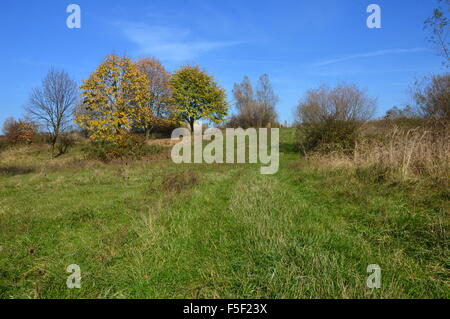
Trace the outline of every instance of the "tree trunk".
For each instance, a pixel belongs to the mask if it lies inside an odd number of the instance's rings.
[[[145,132],[146,140],[149,140],[151,136],[151,134],[153,130],[154,125],[149,125],[151,126],[146,126],[145,128]]]
[[[52,153],[52,157],[54,157],[54,151],[58,136],[57,134],[54,134],[51,139]]]

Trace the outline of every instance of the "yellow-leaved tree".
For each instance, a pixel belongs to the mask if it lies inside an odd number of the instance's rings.
[[[179,116],[182,120],[190,125],[191,131],[193,131],[195,121],[204,118],[216,123],[221,123],[228,113],[228,104],[226,100],[226,95],[225,90],[214,81],[213,77],[209,75],[198,66],[185,66],[175,72],[171,78],[172,92],[172,99],[175,108]]]
[[[150,122],[153,115],[152,110],[145,106],[149,99],[148,82],[147,78],[139,70],[136,64],[126,57],[120,57],[116,55],[111,55],[106,57],[104,61],[90,77],[85,81],[81,87],[83,100],[80,111],[76,113],[76,118],[75,122],[90,133],[90,139],[118,143],[122,142],[134,123]]]

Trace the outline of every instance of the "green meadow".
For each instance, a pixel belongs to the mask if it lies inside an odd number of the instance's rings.
[[[351,169],[320,166],[300,156],[295,147],[295,130],[281,129],[280,168],[275,175],[260,175],[260,164],[174,164],[168,154],[171,149],[165,148],[161,153],[139,160],[104,162],[85,159],[79,144],[64,155],[52,160],[46,145],[17,146],[0,151],[0,298],[449,298],[449,192],[445,189],[436,189],[424,182],[395,183],[364,178],[364,174]],[[366,286],[367,268],[371,263],[381,266],[382,286],[378,289],[371,289]],[[81,289],[68,289],[66,267],[72,264],[81,266]]]

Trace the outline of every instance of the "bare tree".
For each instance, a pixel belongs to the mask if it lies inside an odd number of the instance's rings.
[[[246,128],[252,126],[252,123],[255,123],[257,118],[257,108],[252,85],[250,80],[246,75],[242,82],[238,84],[234,84],[233,93],[235,101],[235,105],[237,110],[237,115],[233,116],[232,121],[234,126],[240,126]]]
[[[439,55],[440,55],[444,58],[444,62],[443,62],[446,67],[450,67],[450,44],[448,40],[448,35],[450,27],[449,24],[450,23],[448,15],[450,12],[450,0],[439,0],[440,6],[433,11],[433,15],[425,20],[424,24],[426,29],[431,29],[430,41],[435,45],[438,50]]]
[[[268,75],[264,74],[259,78],[257,90],[255,93],[250,80],[246,75],[240,84],[234,84],[233,92],[237,114],[232,117],[230,125],[239,126],[244,128],[253,127],[266,127],[276,122],[277,118],[275,107],[278,101],[278,97],[276,96],[270,83]]]
[[[138,61],[137,65],[139,69],[146,77],[149,83],[149,88],[150,98],[148,102],[148,106],[154,115],[154,121],[151,123],[144,123],[147,140],[154,126],[164,126],[173,115],[173,108],[170,102],[172,91],[170,83],[170,75],[161,63],[160,61],[155,58],[143,58]]]
[[[54,153],[54,148],[61,134],[68,128],[74,107],[78,98],[76,82],[72,80],[66,72],[51,68],[42,82],[41,87],[33,89],[30,95],[28,104],[25,108],[29,116],[39,123],[46,127],[51,136],[52,154]]]
[[[271,124],[276,122],[277,118],[275,107],[278,102],[278,98],[275,94],[267,74],[263,74],[258,81],[258,88],[256,94],[256,100],[260,110],[261,114],[259,121],[259,127],[263,127]]]
[[[342,84],[332,88],[326,86],[322,86],[317,89],[314,89],[307,92],[304,100],[299,103],[296,113],[297,121],[303,123],[321,123],[329,121],[353,121],[353,122],[369,120],[374,114],[376,104],[376,100],[368,97],[366,93],[355,85]]]
[[[416,103],[417,110],[420,115],[426,118],[442,119],[440,120],[450,121],[450,72],[442,75],[435,75],[430,78],[424,78],[423,81],[416,81],[412,90],[413,97]]]

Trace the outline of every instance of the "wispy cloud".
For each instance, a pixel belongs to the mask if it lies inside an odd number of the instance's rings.
[[[152,26],[144,24],[134,23],[125,23],[116,23],[116,25],[128,39],[138,45],[138,54],[149,54],[154,55],[162,59],[167,60],[183,61],[195,58],[204,53],[214,50],[239,44],[242,42],[236,41],[216,41],[201,39],[194,37],[190,30],[177,28],[172,28],[160,26]]]
[[[393,49],[381,50],[370,52],[350,55],[344,56],[338,58],[332,59],[327,60],[313,64],[313,67],[317,67],[324,66],[337,63],[356,59],[369,57],[382,56],[396,54],[416,53],[419,52],[429,52],[430,50],[426,48],[413,48],[411,49]]]

